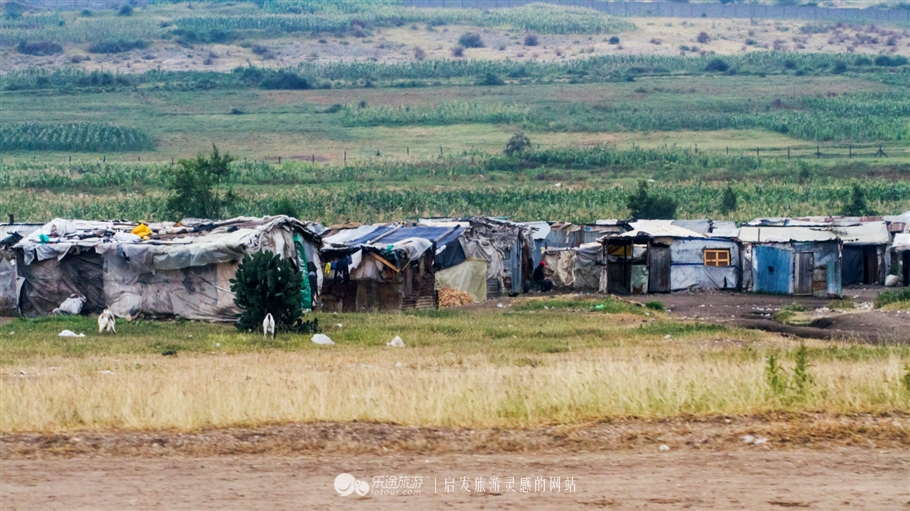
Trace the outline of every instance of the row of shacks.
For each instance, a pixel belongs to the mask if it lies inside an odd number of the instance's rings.
[[[401,223],[329,227],[284,216],[257,218],[242,217],[221,221],[196,220],[143,224],[121,221],[89,221],[56,219],[46,224],[11,224],[0,226],[0,313],[33,316],[50,314],[71,296],[83,297],[85,313],[97,313],[108,307],[116,316],[230,321],[238,314],[230,284],[242,255],[267,250],[292,260],[304,273],[303,308],[339,312],[437,308],[440,289],[462,290],[475,302],[527,292],[533,287],[532,272],[541,261],[557,289],[620,294],[637,294],[709,289],[800,295],[841,296],[844,285],[883,284],[888,276],[905,286],[910,285],[910,212],[896,217],[760,218],[744,224],[706,220],[641,221],[607,220],[586,224],[540,222],[518,223],[491,217],[437,218]]]

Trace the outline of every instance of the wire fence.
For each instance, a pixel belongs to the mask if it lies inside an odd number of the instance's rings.
[[[765,160],[781,162],[792,161],[840,160],[845,161],[857,160],[905,163],[910,159],[910,147],[903,145],[889,145],[873,143],[836,145],[806,144],[787,146],[725,147],[713,144],[708,147],[691,144],[643,145],[632,142],[621,144],[608,144],[602,147],[618,151],[644,150],[689,151],[699,154],[704,154],[753,157]],[[287,155],[267,155],[252,157],[239,157],[239,161],[252,161],[279,165],[292,163],[318,165],[362,164],[377,159],[405,161],[412,159],[417,161],[435,158],[472,158],[478,161],[491,154],[490,148],[446,145],[429,148],[425,146],[414,147],[413,146],[353,147],[346,150],[318,151],[289,150]],[[152,153],[115,153],[89,157],[84,153],[71,155],[55,153],[39,157],[35,155],[24,156],[8,155],[0,159],[0,165],[33,160],[40,163],[68,163],[89,161],[119,163],[164,163],[175,164],[179,159],[193,156],[169,156]],[[567,149],[566,145],[544,144],[533,143],[531,150]]]
[[[566,6],[584,7],[618,16],[647,17],[663,17],[747,19],[789,19],[854,22],[910,23],[910,8],[884,9],[830,8],[805,5],[767,5],[751,3],[692,3],[670,2],[608,2],[597,0],[403,0],[405,5],[418,8],[455,8],[494,9],[520,7],[532,3],[545,3]]]

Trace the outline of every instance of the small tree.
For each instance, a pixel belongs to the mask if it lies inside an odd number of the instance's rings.
[[[234,303],[243,311],[235,325],[239,330],[247,332],[260,330],[266,314],[271,313],[275,322],[276,330],[286,331],[291,329],[302,313],[303,273],[297,269],[289,259],[282,259],[279,255],[266,251],[262,251],[253,255],[245,254],[231,282],[231,291],[235,294]]]
[[[876,214],[876,211],[867,204],[865,193],[858,184],[854,184],[852,190],[850,200],[841,210],[841,214],[845,216],[871,216]]]
[[[699,33],[697,37],[697,41],[702,44],[706,44],[710,42],[712,40],[711,39],[710,35],[703,31]]]
[[[670,197],[650,195],[648,183],[642,179],[639,183],[638,190],[629,196],[627,203],[631,217],[638,219],[670,219],[674,218],[678,203]]]
[[[537,35],[533,34],[527,34],[524,39],[524,45],[527,46],[536,46],[540,43],[539,42]]]
[[[530,148],[531,143],[528,137],[522,132],[514,134],[508,141],[504,153],[508,155],[519,154],[526,149]]]
[[[168,208],[175,216],[202,218],[222,218],[237,198],[229,187],[224,193],[220,188],[230,185],[232,174],[230,167],[233,158],[227,154],[221,155],[214,143],[212,155],[207,158],[200,154],[194,160],[180,160],[177,167],[170,171],[169,189],[173,192],[167,203]]]
[[[721,203],[721,212],[726,215],[732,213],[738,209],[738,199],[736,194],[732,187],[728,185],[723,192]]]

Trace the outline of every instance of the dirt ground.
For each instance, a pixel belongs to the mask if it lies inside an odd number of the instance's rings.
[[[910,497],[910,418],[901,415],[840,417],[802,414],[789,416],[682,418],[664,421],[631,420],[572,427],[565,426],[527,430],[484,430],[406,427],[387,424],[344,423],[304,424],[205,431],[190,434],[109,432],[85,432],[54,435],[6,434],[0,437],[0,504],[2,510],[53,509],[364,509],[774,509],[790,507],[820,509],[907,509]],[[335,489],[335,478],[344,472],[372,487],[364,496],[341,496]],[[390,476],[409,476],[412,489],[421,476],[420,494],[393,493]],[[521,492],[521,479],[528,478],[529,491]],[[508,478],[514,478],[513,491],[507,491]],[[493,476],[500,479],[498,491],[492,486]],[[481,476],[484,492],[476,491]]]
[[[3,510],[152,509],[397,509],[777,509],[781,508],[906,510],[910,499],[910,468],[907,450],[876,450],[849,448],[819,452],[711,452],[687,451],[545,455],[351,456],[238,456],[207,458],[145,459],[57,459],[34,461],[17,460],[3,462],[1,503]],[[373,479],[392,476],[421,476],[420,495],[338,495],[333,482],[343,472],[369,483],[372,492],[384,486]],[[521,478],[530,477],[530,491],[521,493]],[[484,477],[484,492],[475,491],[476,477]],[[498,493],[489,486],[492,476],[501,479]],[[546,491],[535,491],[538,476],[546,482]],[[508,477],[514,478],[513,491],[505,491]],[[559,493],[549,486],[559,477]]]
[[[858,310],[847,314],[833,313],[820,314],[819,319],[810,326],[794,326],[784,325],[772,319],[771,314],[783,307],[796,302],[811,311],[829,306],[833,300],[828,298],[804,297],[728,292],[683,292],[635,298],[648,301],[660,301],[667,310],[682,317],[783,333],[802,337],[882,343],[910,343],[910,314],[906,311]],[[849,298],[856,304],[871,304],[877,294],[883,291],[883,287],[864,286],[844,288],[844,299]]]

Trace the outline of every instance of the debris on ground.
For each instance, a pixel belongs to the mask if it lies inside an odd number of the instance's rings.
[[[474,299],[467,293],[463,291],[449,288],[444,288],[439,290],[439,307],[453,307],[471,304],[474,303]]]
[[[78,335],[74,332],[70,330],[67,329],[62,331],[57,335],[60,337],[85,337],[85,334],[83,333],[78,334]]]
[[[391,342],[387,343],[387,346],[394,347],[405,347],[405,345],[403,341],[399,336],[395,336],[393,340]]]
[[[663,452],[671,450],[669,446],[665,444],[661,444],[659,447],[659,451]]]
[[[314,334],[311,340],[314,343],[322,345],[333,345],[335,344],[327,335],[323,334]]]

